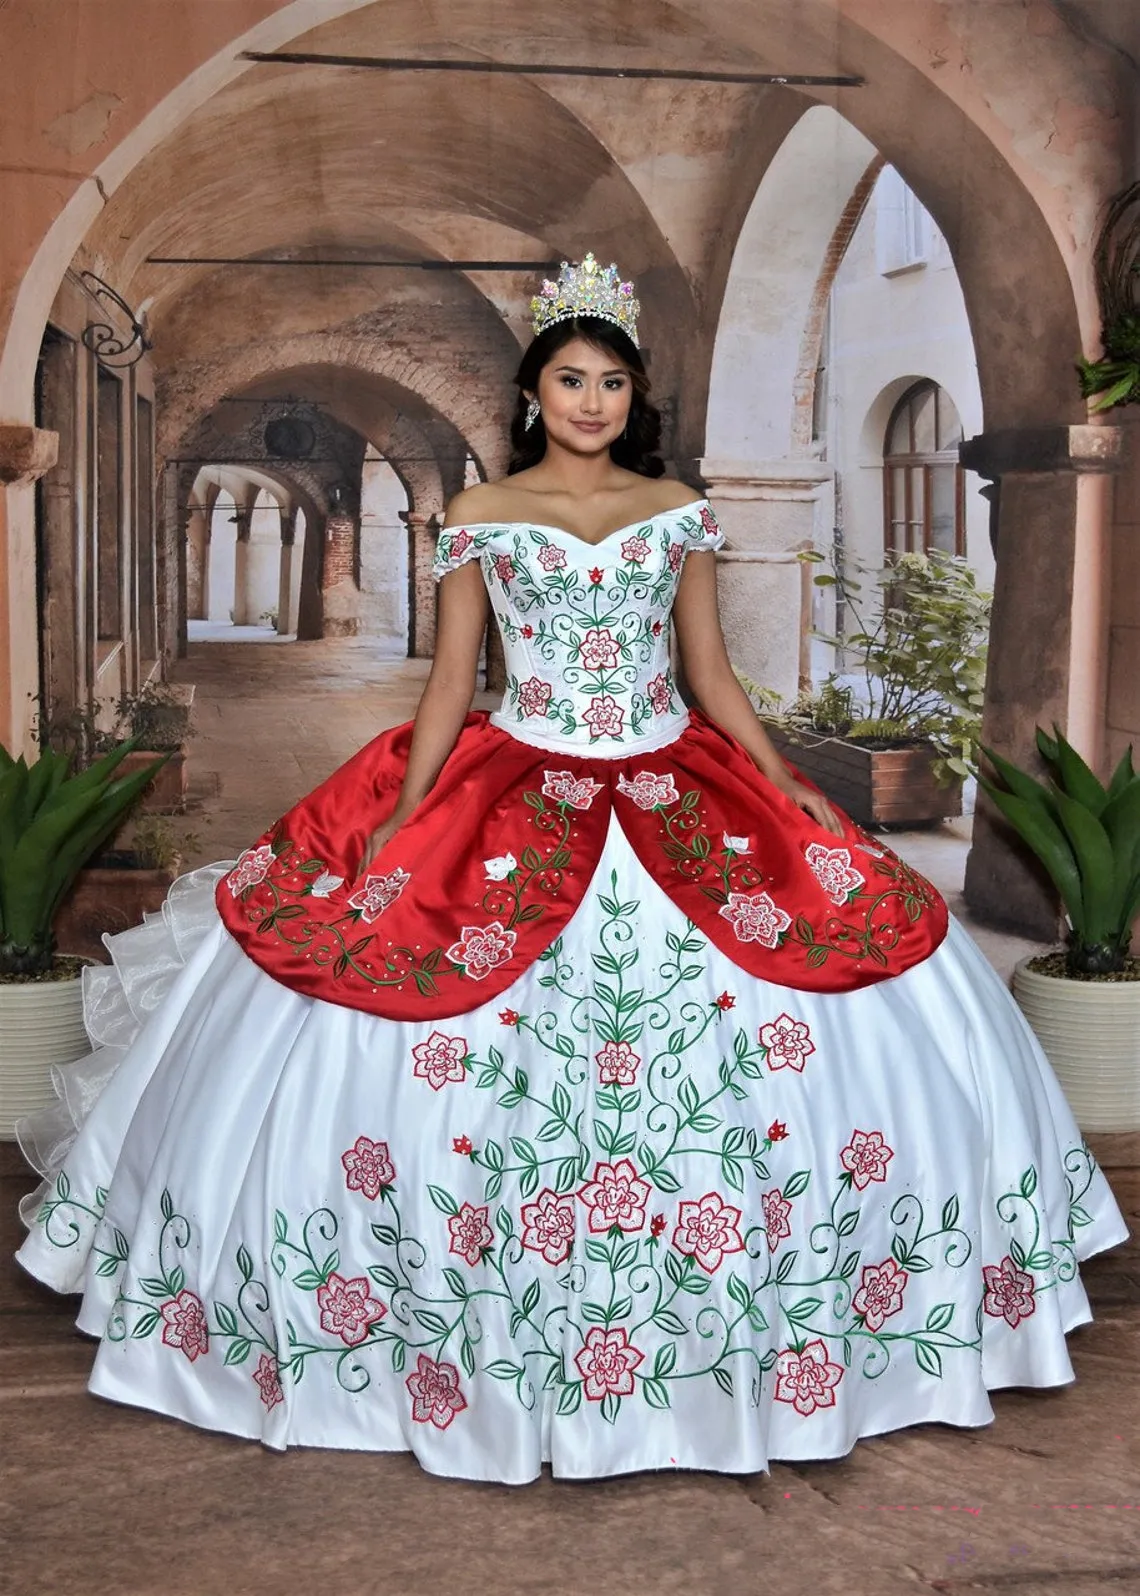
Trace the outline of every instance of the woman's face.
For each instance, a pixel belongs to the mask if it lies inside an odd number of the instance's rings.
[[[604,452],[624,432],[633,393],[629,371],[612,352],[597,348],[579,337],[564,345],[541,372],[537,391],[547,438],[573,453],[594,455]]]

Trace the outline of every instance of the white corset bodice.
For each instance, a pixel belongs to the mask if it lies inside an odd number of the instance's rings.
[[[433,572],[437,580],[470,559],[479,558],[504,646],[507,680],[505,697],[491,721],[525,742],[562,751],[619,756],[673,742],[689,722],[669,665],[669,620],[686,552],[721,547],[725,539],[706,500],[700,500],[620,529],[594,545],[560,529],[528,523],[485,523],[449,528],[440,535]]]

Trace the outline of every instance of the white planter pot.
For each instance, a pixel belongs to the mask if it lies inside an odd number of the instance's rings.
[[[73,1061],[92,1050],[83,1022],[82,981],[79,976],[71,980],[0,985],[0,1139],[13,1140],[16,1119],[58,1101],[51,1080],[51,1066]]]
[[[1014,968],[1013,994],[1053,1067],[1080,1129],[1089,1132],[1130,1132],[1140,1130],[1140,982],[1087,982],[1044,975],[1029,970],[1025,959]]]

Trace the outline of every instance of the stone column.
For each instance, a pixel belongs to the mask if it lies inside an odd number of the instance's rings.
[[[431,574],[440,523],[436,515],[409,510],[398,512],[408,531],[409,612],[409,657],[432,658],[435,646],[437,603],[437,586]]]
[[[235,508],[235,562],[233,624],[239,626],[256,624],[256,616],[250,615],[250,559],[251,510],[238,504]]]
[[[34,557],[19,558],[24,531],[29,533],[28,549],[34,548],[34,483],[53,467],[58,457],[59,434],[27,425],[0,425],[0,740],[13,756],[23,751],[34,758],[31,725],[38,697],[38,614]]]
[[[286,635],[293,630],[292,604],[293,570],[297,513],[296,507],[281,511],[280,554],[280,567],[277,610],[278,617],[276,630],[279,635]]]
[[[1056,724],[1095,769],[1103,761],[1111,580],[1112,474],[1121,462],[1122,430],[1113,426],[1075,425],[1036,429],[1012,429],[979,435],[960,446],[962,464],[996,484],[990,498],[995,536],[996,570],[982,741],[1015,762],[1039,771],[1034,728]],[[1046,940],[1056,937],[1059,921],[1056,895],[1043,872],[980,793],[965,880],[965,899],[979,919]]]
[[[805,615],[805,592],[810,606],[810,585],[805,586],[800,552],[822,542],[817,522],[826,490],[833,478],[833,467],[820,461],[804,459],[750,464],[703,460],[700,469],[728,542],[717,556],[721,620],[731,662],[756,683],[791,699],[801,684],[804,635],[810,625],[810,609]]]
[[[208,613],[209,595],[209,558],[210,532],[209,517],[203,507],[195,506],[189,512],[186,531],[187,591],[186,605],[188,618],[205,619]]]
[[[356,580],[358,535],[357,522],[354,515],[335,509],[326,519],[323,549],[321,588],[323,607],[322,636],[355,636],[358,631],[358,611],[359,591]]]

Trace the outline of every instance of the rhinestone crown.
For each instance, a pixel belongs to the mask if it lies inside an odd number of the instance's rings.
[[[588,252],[580,264],[563,261],[557,282],[546,278],[532,301],[533,329],[536,336],[553,324],[578,316],[592,316],[613,322],[637,344],[637,319],[640,307],[631,281],[622,282],[616,263],[602,269],[592,252]]]

